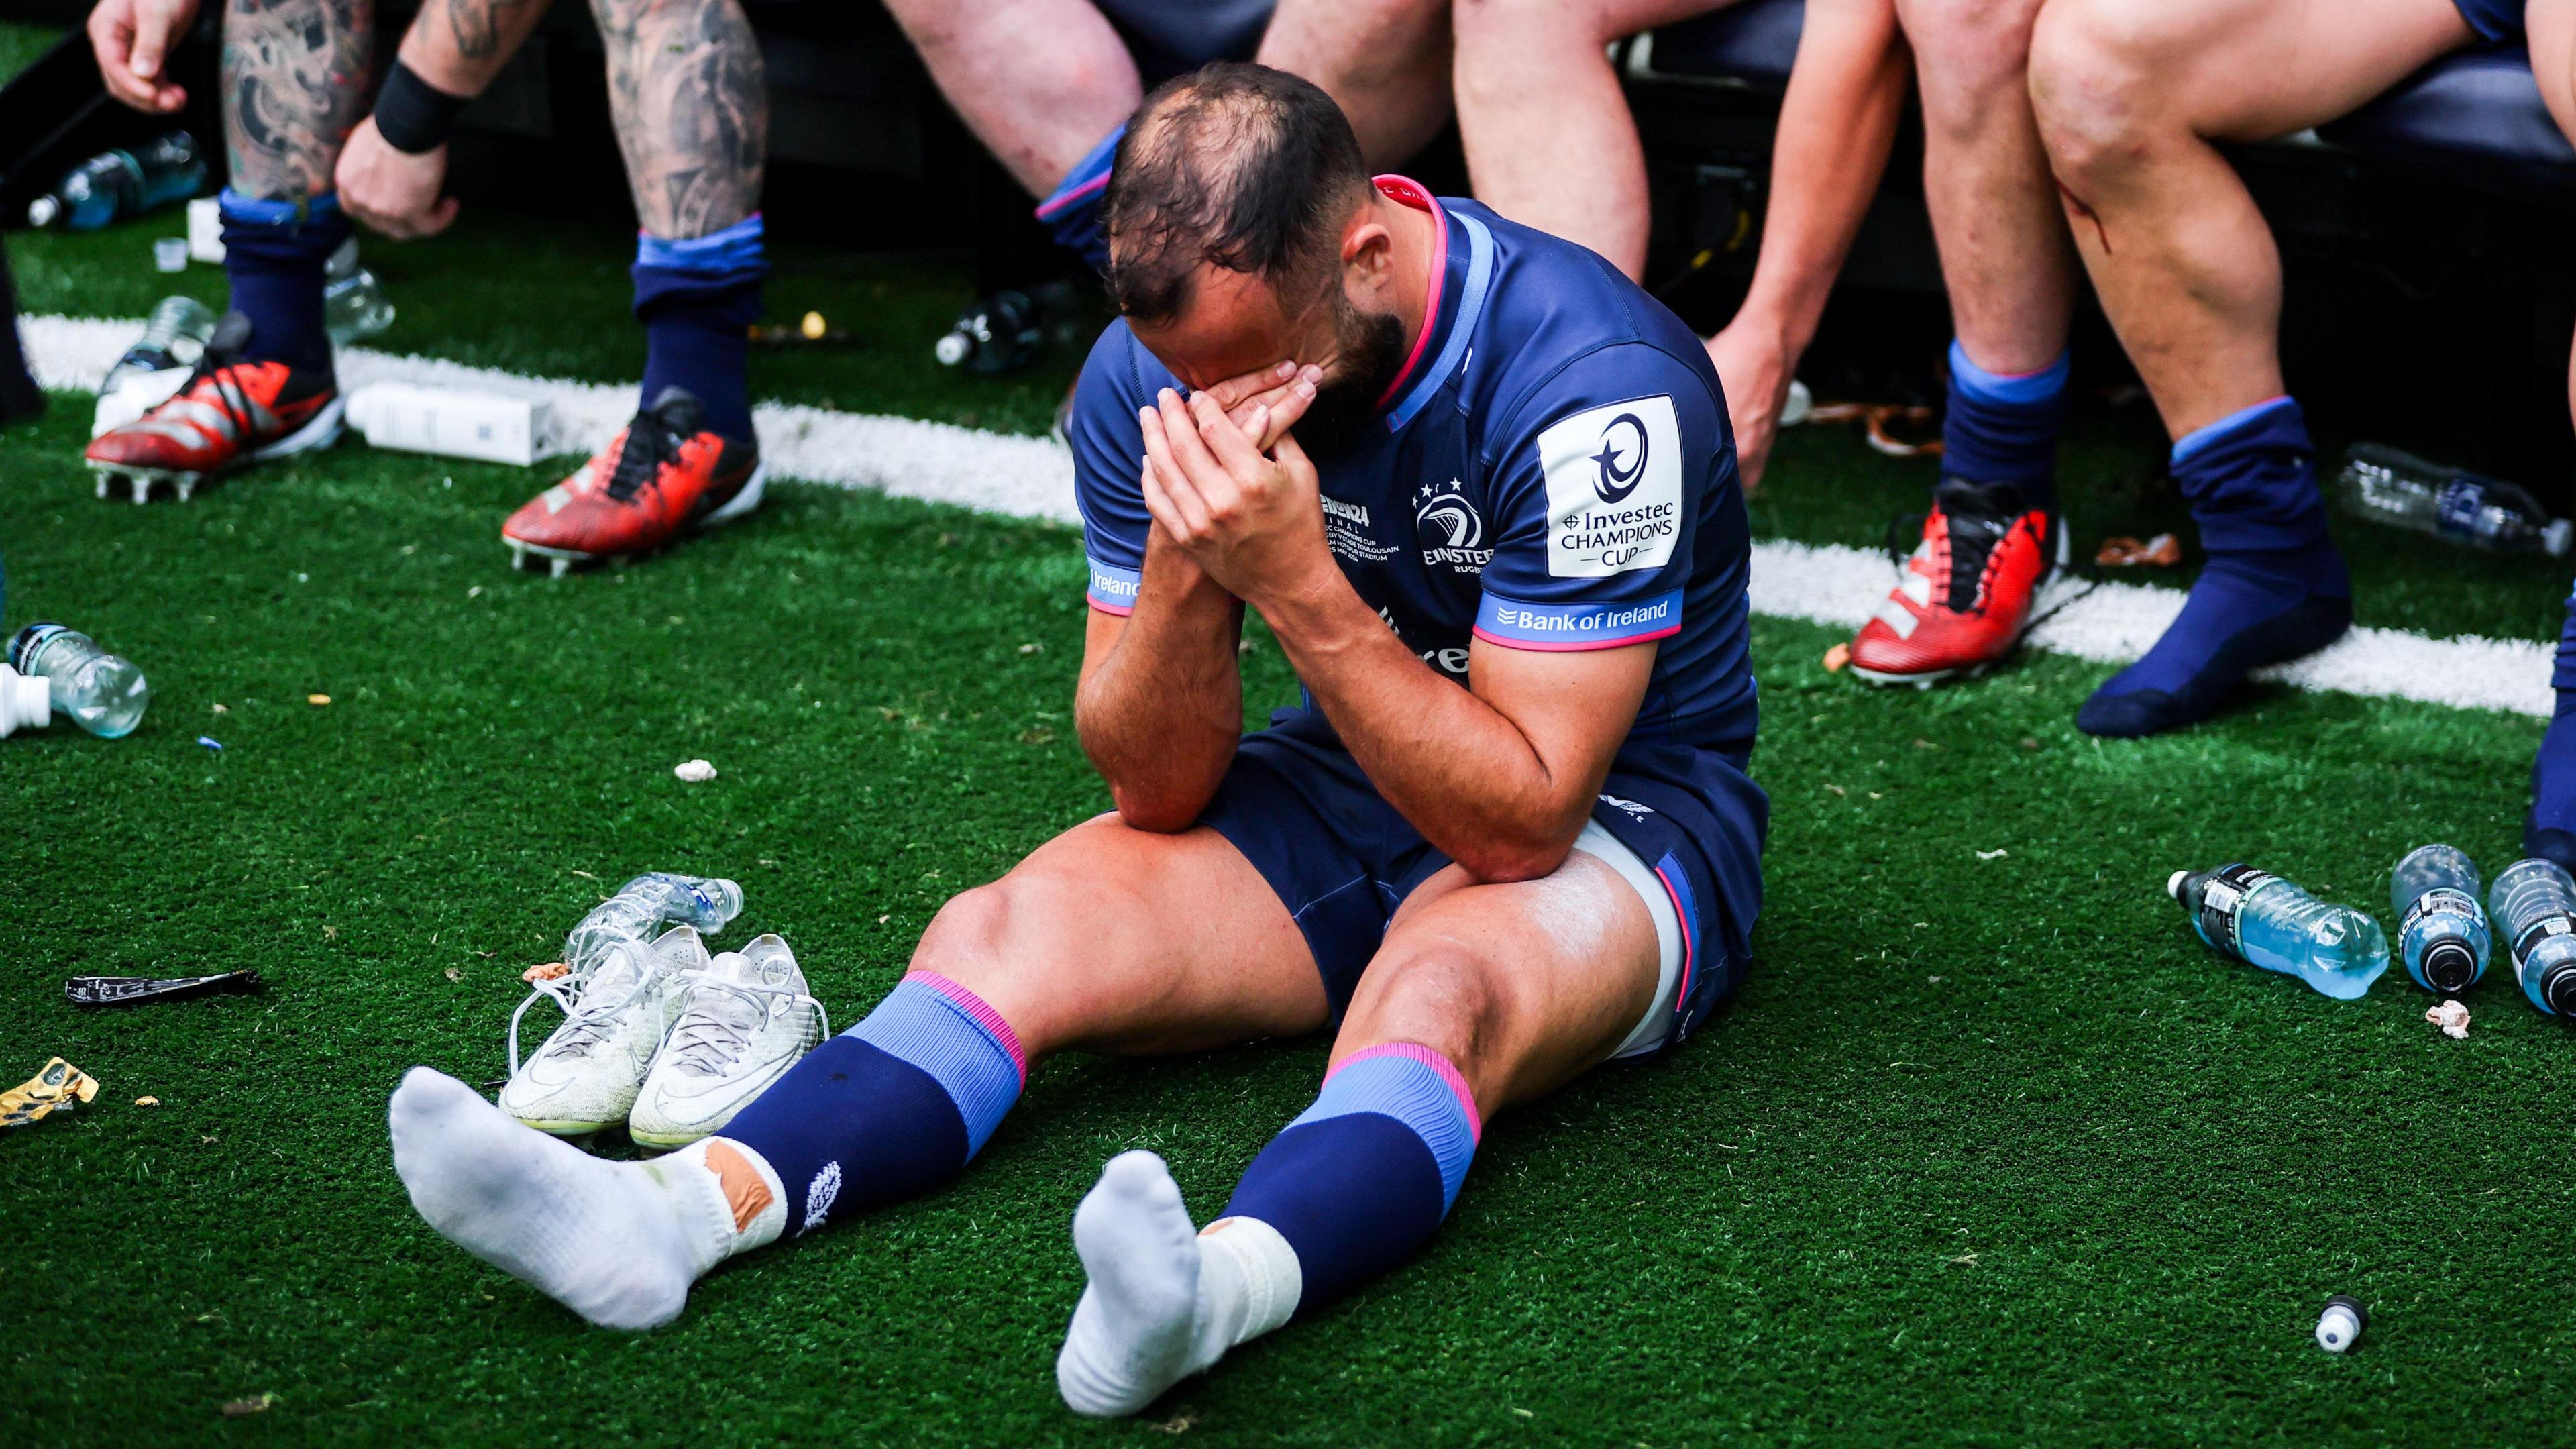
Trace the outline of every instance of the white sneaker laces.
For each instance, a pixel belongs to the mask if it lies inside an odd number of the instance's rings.
[[[682,973],[690,993],[690,1004],[663,1047],[680,1069],[702,1076],[717,1075],[740,1060],[750,1046],[752,1034],[772,1022],[783,1011],[799,1007],[809,1008],[821,1029],[805,1043],[829,1037],[828,1013],[819,1001],[791,985],[744,981],[718,974],[710,967]],[[710,993],[726,1000],[710,1001]]]
[[[553,999],[567,1019],[540,1049],[540,1053],[580,1057],[607,1040],[617,1018],[654,985],[662,970],[658,953],[638,940],[618,943],[592,957],[593,965],[558,978],[540,979],[512,1015],[509,1028],[509,1075],[517,1077],[521,1066],[519,1030],[526,1011],[541,998]],[[641,961],[624,991],[611,1000],[593,1000],[591,988],[607,965],[627,960],[630,952]]]

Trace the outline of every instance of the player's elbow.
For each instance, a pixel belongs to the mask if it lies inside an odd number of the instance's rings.
[[[1122,823],[1133,829],[1155,834],[1179,834],[1193,827],[1207,802],[1204,791],[1194,798],[1180,791],[1122,786],[1112,783],[1112,798]]]
[[[1573,832],[1560,839],[1537,835],[1517,840],[1496,838],[1451,858],[1481,884],[1510,884],[1540,879],[1554,873],[1564,862],[1572,847]]]

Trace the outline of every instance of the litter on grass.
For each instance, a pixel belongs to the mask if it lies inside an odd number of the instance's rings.
[[[569,974],[570,968],[566,962],[556,961],[529,967],[522,974],[522,981],[533,983],[543,980],[557,979]]]
[[[68,1111],[97,1097],[98,1083],[60,1057],[52,1057],[34,1077],[0,1095],[0,1128],[29,1125],[56,1111]]]
[[[2446,999],[2437,1006],[2428,1008],[2424,1014],[2427,1021],[2436,1024],[2444,1035],[2456,1040],[2465,1039],[2472,1017],[2468,1009],[2456,999]]]
[[[1998,848],[1990,851],[1981,850],[1974,852],[1979,860],[1993,860],[2008,855],[2008,848]]]
[[[324,707],[332,704],[332,698],[328,694],[318,693],[308,694],[307,700],[308,704],[317,707]]]
[[[2315,1330],[2316,1342],[2327,1351],[2339,1354],[2348,1350],[2361,1334],[2367,1322],[2367,1311],[2358,1300],[2348,1295],[2338,1294],[2329,1299]]]
[[[676,766],[673,771],[677,778],[686,783],[702,783],[716,778],[719,772],[711,763],[703,759],[693,759]]]
[[[141,1107],[156,1107],[161,1104],[157,1096],[145,1095],[135,1099],[134,1105]]]
[[[2104,540],[2096,556],[2096,564],[2109,567],[2173,567],[2182,563],[2182,552],[2175,536],[2167,532],[2142,542],[2134,537],[2114,536]]]
[[[66,981],[65,996],[74,1004],[88,1006],[116,1005],[221,992],[253,991],[261,985],[257,971],[247,969],[215,974],[180,978],[155,978],[120,976],[77,976]]]
[[[220,754],[224,748],[223,744],[209,736],[200,735],[196,742],[211,753]]]
[[[1848,665],[1851,652],[1848,643],[1836,643],[1828,648],[1823,657],[1822,663],[1827,672],[1838,672]]]

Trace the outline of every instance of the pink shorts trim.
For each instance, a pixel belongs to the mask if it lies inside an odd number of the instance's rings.
[[[940,993],[966,1012],[1007,1050],[1018,1068],[1023,1086],[1029,1074],[1027,1057],[1013,1030],[1005,1019],[988,1003],[968,988],[936,972],[915,968],[902,979],[908,982],[918,982]]]
[[[1416,1043],[1396,1042],[1364,1048],[1344,1059],[1326,1074],[1326,1081],[1339,1072],[1365,1059],[1393,1056],[1413,1060],[1431,1069],[1454,1094],[1466,1116],[1473,1140],[1481,1142],[1481,1119],[1472,1090],[1450,1060],[1434,1049]]]

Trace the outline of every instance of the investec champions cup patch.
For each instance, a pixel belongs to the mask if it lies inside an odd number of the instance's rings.
[[[1683,459],[1672,398],[1661,395],[1606,405],[1569,416],[1540,433],[1537,444],[1548,493],[1549,519],[1548,573],[1555,578],[1594,578],[1661,567],[1670,560],[1682,529]]]

